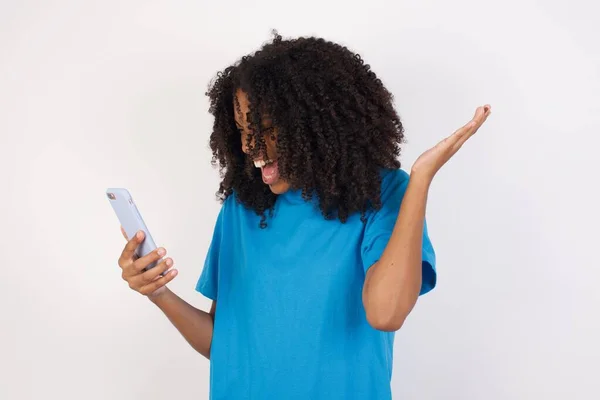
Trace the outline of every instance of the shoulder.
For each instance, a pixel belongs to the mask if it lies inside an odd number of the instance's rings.
[[[368,215],[373,216],[381,214],[385,211],[386,212],[397,213],[405,192],[407,188],[410,176],[404,169],[382,169],[380,172],[381,183],[380,188],[380,193],[381,209],[370,209]]]
[[[245,206],[239,199],[236,193],[233,192],[224,199],[221,206],[219,217],[223,223],[231,223],[249,219],[253,221],[261,217],[258,217],[255,211]]]
[[[402,169],[382,169],[381,174],[381,193],[382,199],[391,193],[389,192],[396,192],[402,188],[406,188],[410,177],[406,171]]]
[[[229,195],[221,201],[220,218],[230,220],[233,216],[238,214],[243,211],[244,211],[244,207],[238,199],[235,192]]]
[[[237,201],[236,194],[232,193],[226,197],[222,202],[222,204],[221,208],[222,212],[225,211],[231,210],[237,207],[239,202]]]
[[[231,219],[232,214],[234,214],[237,206],[235,196],[236,195],[232,194],[223,199],[220,200],[220,207],[218,213],[217,221],[217,225],[219,225],[226,221]]]

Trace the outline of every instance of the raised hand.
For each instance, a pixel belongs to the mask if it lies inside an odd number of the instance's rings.
[[[412,167],[411,176],[418,176],[429,181],[433,179],[435,175],[440,169],[462,146],[468,139],[474,135],[486,120],[491,113],[491,105],[487,105],[478,107],[472,120],[436,145],[425,152],[416,160]]]

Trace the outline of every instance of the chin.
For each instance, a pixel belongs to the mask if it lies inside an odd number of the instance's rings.
[[[273,184],[269,186],[270,190],[275,194],[282,194],[288,191],[290,187],[288,183],[284,181],[278,181]]]

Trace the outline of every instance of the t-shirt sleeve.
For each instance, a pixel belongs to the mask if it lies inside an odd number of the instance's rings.
[[[224,205],[221,209],[214,227],[213,235],[205,260],[202,272],[195,289],[209,299],[216,300],[218,292],[219,263],[223,234],[223,223]]]
[[[390,238],[396,222],[402,200],[408,186],[409,176],[405,171],[399,169],[385,173],[382,179],[381,199],[383,207],[368,216],[361,251],[363,264],[365,272],[379,260]],[[436,259],[435,252],[428,234],[426,221],[423,229],[422,252],[422,280],[421,295],[431,291],[436,285],[437,278],[436,269]]]

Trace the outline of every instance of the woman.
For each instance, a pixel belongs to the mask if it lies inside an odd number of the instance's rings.
[[[402,325],[419,297],[436,285],[435,254],[426,230],[425,213],[428,190],[436,173],[478,129],[490,114],[490,106],[479,107],[472,121],[420,156],[412,167],[410,178],[397,161],[404,135],[402,124],[392,104],[392,96],[361,58],[344,47],[318,38],[283,39],[276,35],[275,40],[221,72],[208,92],[215,121],[210,141],[215,161],[223,172],[219,192],[223,203],[197,290],[214,301],[208,313],[191,306],[165,287],[177,274],[171,258],[165,258],[157,267],[144,272],[147,265],[166,256],[163,248],[136,260],[133,253],[144,237],[140,232],[128,242],[119,260],[124,278],[131,287],[155,302],[195,350],[211,360],[211,399],[389,399],[394,334]]]

